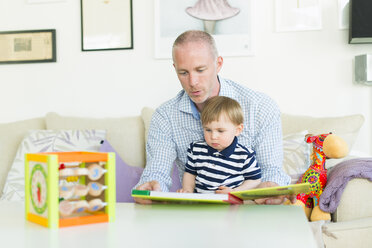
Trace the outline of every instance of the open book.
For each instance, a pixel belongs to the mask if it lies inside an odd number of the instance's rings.
[[[258,188],[249,190],[239,191],[230,192],[229,194],[211,194],[189,193],[164,192],[144,190],[132,190],[132,197],[136,198],[149,199],[156,201],[177,202],[189,202],[214,203],[237,204],[242,204],[244,200],[250,200],[262,198],[271,197],[282,195],[287,195],[303,193],[308,193],[311,191],[310,187],[310,183],[300,183],[285,186],[281,186],[264,188]]]

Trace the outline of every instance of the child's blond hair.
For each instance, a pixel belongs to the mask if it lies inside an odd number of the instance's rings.
[[[218,121],[221,115],[224,114],[228,117],[233,124],[238,125],[243,124],[244,120],[244,115],[241,107],[239,103],[235,100],[231,98],[223,96],[216,96],[211,98],[206,101],[201,114],[201,121],[203,125],[208,124],[214,121]]]

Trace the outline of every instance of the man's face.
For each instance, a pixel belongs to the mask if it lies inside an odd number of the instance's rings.
[[[200,42],[190,42],[179,46],[174,49],[173,57],[175,70],[183,88],[199,109],[208,98],[218,95],[219,89],[219,85],[217,75],[221,68],[223,61],[221,57],[215,58],[207,45]]]

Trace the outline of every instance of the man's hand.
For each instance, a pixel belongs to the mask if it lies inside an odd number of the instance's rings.
[[[295,203],[296,201],[296,195],[284,195],[280,196],[268,198],[264,198],[258,199],[255,200],[256,203],[262,205],[262,204],[271,205],[278,205],[282,204],[285,200],[286,199],[288,199],[292,202],[290,203]],[[273,182],[262,182],[256,187],[259,188],[274,187],[279,186],[277,183]]]
[[[141,185],[136,188],[138,190],[146,190],[157,191],[161,191],[161,189],[160,185],[157,181],[153,180],[154,181],[147,182]],[[152,204],[152,200],[137,198],[138,197],[134,198],[135,202],[141,204]]]

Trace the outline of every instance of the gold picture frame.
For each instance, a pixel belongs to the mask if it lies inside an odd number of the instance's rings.
[[[56,29],[47,29],[45,30],[37,30],[15,31],[6,31],[0,32],[0,64],[27,63],[54,62],[56,62]]]

